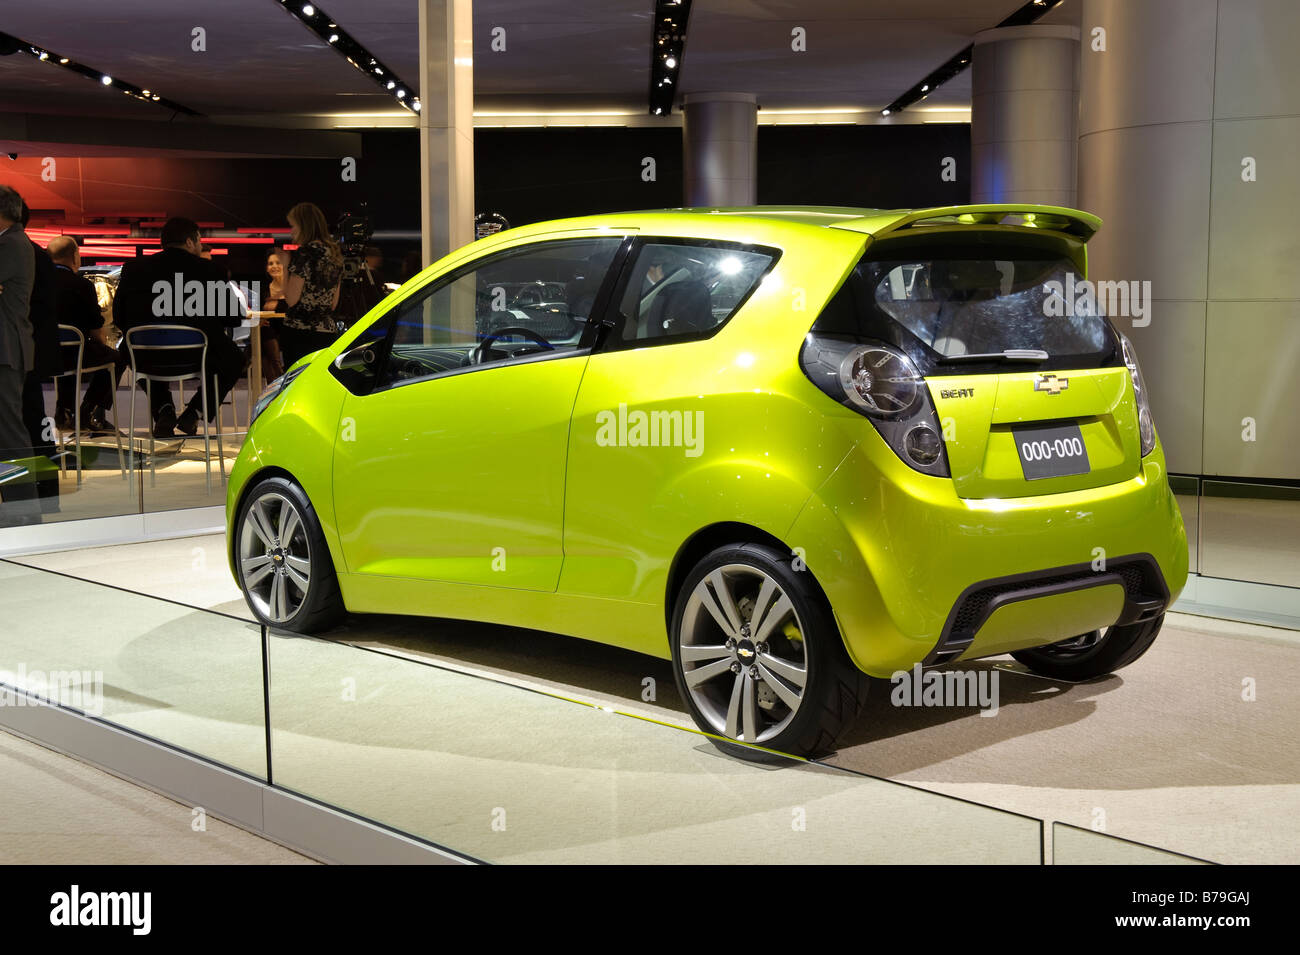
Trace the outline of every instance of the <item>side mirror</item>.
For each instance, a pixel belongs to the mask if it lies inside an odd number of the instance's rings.
[[[381,338],[356,345],[336,357],[331,364],[331,372],[348,390],[357,395],[367,394],[374,388],[382,361],[384,340]]]
[[[341,354],[335,359],[333,365],[339,372],[357,372],[364,373],[373,369],[378,357],[377,342],[368,342],[361,345],[356,346]]]

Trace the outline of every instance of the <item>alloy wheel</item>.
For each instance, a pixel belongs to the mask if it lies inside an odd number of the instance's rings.
[[[268,492],[255,499],[246,510],[240,532],[239,557],[243,585],[256,610],[266,619],[275,623],[284,623],[297,613],[306,597],[311,580],[311,552],[305,524],[297,507],[290,499],[276,492]]]
[[[774,578],[755,566],[730,564],[712,570],[697,584],[686,602],[679,632],[680,663],[687,692],[713,732],[746,743],[762,743],[779,735],[792,722],[803,701],[808,678],[808,657],[802,624],[791,600]]]

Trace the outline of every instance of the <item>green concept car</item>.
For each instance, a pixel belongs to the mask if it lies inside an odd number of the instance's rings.
[[[912,211],[765,207],[614,214],[529,225],[487,237],[436,262],[371,312],[330,348],[303,359],[265,390],[230,478],[227,508],[231,568],[256,615],[271,628],[318,633],[350,610],[460,618],[569,634],[672,660],[680,692],[698,726],[729,753],[825,755],[862,710],[868,678],[1008,653],[1035,672],[1072,681],[1100,676],[1134,662],[1152,643],[1187,577],[1188,548],[1133,348],[1105,314],[1061,298],[1086,272],[1086,244],[1101,222],[1084,212],[1045,206],[978,205]]]

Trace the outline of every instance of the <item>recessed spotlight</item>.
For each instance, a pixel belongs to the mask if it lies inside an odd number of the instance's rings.
[[[396,85],[395,81],[390,80],[387,84],[387,89],[391,90],[395,89]]]
[[[303,5],[301,9],[302,14],[307,17],[314,17],[316,10],[310,3]]]
[[[104,74],[101,78],[101,83],[107,86],[113,83],[112,77]]]
[[[883,116],[888,116],[891,114],[891,110],[887,108],[881,111]]]
[[[921,86],[921,90],[922,92],[926,92],[929,90],[929,86],[930,85],[926,84]]]
[[[677,64],[676,58],[669,56],[665,61],[665,66],[670,69],[674,69]]]
[[[406,91],[403,89],[398,89],[395,94],[399,99],[403,99],[406,95]]]
[[[335,43],[338,42],[339,38],[338,34],[331,34],[328,41],[331,43]]]
[[[61,65],[65,65],[69,63],[69,59],[65,57],[59,60],[59,61]]]

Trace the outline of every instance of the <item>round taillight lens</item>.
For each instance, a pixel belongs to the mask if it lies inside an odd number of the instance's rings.
[[[924,467],[929,467],[939,460],[942,449],[942,442],[939,436],[932,428],[925,426],[919,426],[910,430],[905,437],[904,446],[906,453],[914,462]]]
[[[842,360],[839,371],[841,383],[849,400],[869,414],[890,417],[908,413],[917,402],[922,381],[916,369],[904,355],[882,347],[866,346],[853,349]]]

